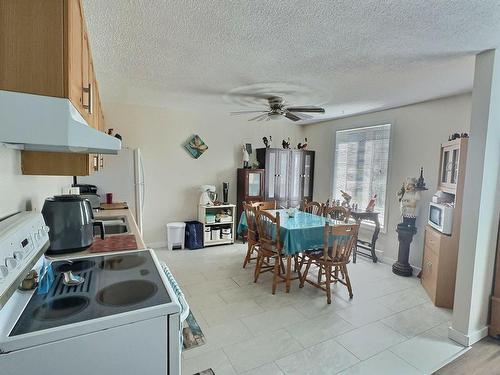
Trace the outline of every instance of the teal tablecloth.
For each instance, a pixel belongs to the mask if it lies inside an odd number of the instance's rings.
[[[283,245],[283,250],[286,255],[294,255],[309,250],[318,249],[323,248],[324,242],[324,229],[326,220],[324,217],[300,211],[295,212],[294,218],[289,218],[286,210],[268,210],[272,213],[279,212],[280,216],[280,238]],[[238,234],[243,233],[247,228],[246,214],[243,212],[240,218],[237,230]]]

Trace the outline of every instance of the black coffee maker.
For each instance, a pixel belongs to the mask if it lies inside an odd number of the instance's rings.
[[[223,202],[224,204],[228,204],[228,197],[229,183],[227,182],[223,182]]]

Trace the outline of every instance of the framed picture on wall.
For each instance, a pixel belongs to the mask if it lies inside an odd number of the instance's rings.
[[[193,135],[187,142],[184,146],[185,149],[190,153],[192,157],[196,159],[200,157],[208,148],[208,147],[202,139],[197,135]]]

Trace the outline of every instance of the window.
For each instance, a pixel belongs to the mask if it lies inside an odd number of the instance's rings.
[[[333,197],[342,201],[340,190],[348,192],[352,197],[351,203],[357,203],[360,209],[364,209],[372,196],[377,195],[375,210],[380,212],[380,224],[384,227],[385,219],[385,206],[390,142],[391,124],[380,125],[346,130],[337,131],[335,139],[335,151]]]

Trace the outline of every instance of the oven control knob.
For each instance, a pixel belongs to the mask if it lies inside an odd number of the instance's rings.
[[[17,262],[15,258],[11,257],[9,257],[5,259],[5,265],[8,269],[12,269],[16,267],[17,266]]]
[[[20,251],[15,251],[13,254],[15,259],[18,261],[22,260],[23,258],[24,257],[22,252]]]
[[[7,276],[9,272],[9,271],[7,267],[3,265],[0,265],[0,276],[3,277],[7,277]]]

